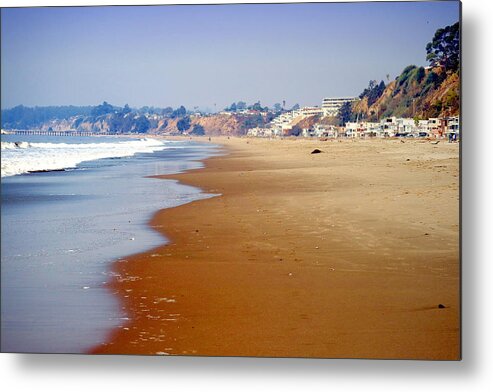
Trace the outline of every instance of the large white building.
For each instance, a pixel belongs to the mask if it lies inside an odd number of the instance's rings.
[[[345,102],[357,102],[359,99],[356,97],[340,97],[338,98],[324,98],[322,104],[322,109],[325,117],[326,116],[332,116],[334,117],[338,115],[339,110]]]

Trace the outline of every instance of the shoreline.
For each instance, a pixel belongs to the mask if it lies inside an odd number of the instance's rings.
[[[106,159],[83,163],[74,170],[46,171],[31,174],[2,177],[2,304],[2,349],[11,352],[54,352],[83,353],[96,345],[104,342],[108,333],[124,322],[119,299],[106,289],[105,284],[112,276],[108,273],[115,259],[147,251],[168,241],[149,227],[148,222],[157,210],[208,196],[198,189],[184,186],[175,182],[147,178],[159,173],[178,173],[183,170],[202,167],[201,159],[215,153],[215,147],[184,142],[176,143],[165,141],[163,150],[145,154],[139,153],[116,160]],[[46,137],[35,140],[42,143],[67,143],[61,137]],[[76,139],[73,143],[93,144],[99,142],[92,137],[84,140]],[[25,150],[19,150],[21,159]]]
[[[231,139],[214,137],[211,142],[227,149],[229,154],[205,159],[203,168],[175,175],[159,176],[199,188],[205,193],[221,193],[219,197],[200,200],[156,212],[149,224],[169,240],[168,244],[113,263],[114,279],[108,287],[117,294],[130,321],[113,332],[105,344],[91,349],[90,353],[289,357],[346,358],[459,359],[459,315],[458,199],[458,147],[445,144],[433,146],[426,142],[365,141],[336,143],[318,141]],[[313,148],[321,148],[325,153],[310,155]],[[446,201],[442,204],[433,203],[438,195]]]

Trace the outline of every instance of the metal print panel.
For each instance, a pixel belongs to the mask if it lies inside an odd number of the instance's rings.
[[[393,359],[460,360],[460,150],[462,130],[460,116],[460,1],[380,2],[1,8],[1,352]]]

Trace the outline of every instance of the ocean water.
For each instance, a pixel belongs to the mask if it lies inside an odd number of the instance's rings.
[[[215,196],[171,180],[147,178],[154,175],[175,173],[202,167],[201,159],[220,153],[218,148],[212,144],[115,137],[66,137],[2,135],[1,226],[1,349],[5,352],[80,353],[102,342],[113,328],[125,326],[128,317],[120,309],[118,300],[103,284],[110,279],[111,261],[164,244],[166,239],[146,225],[156,210],[177,206],[194,200]]]

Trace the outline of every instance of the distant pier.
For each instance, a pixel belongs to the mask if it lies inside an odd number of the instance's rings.
[[[8,132],[9,134],[24,135],[31,135],[54,136],[89,136],[102,135],[99,133],[80,131],[71,130],[63,131],[55,131],[33,130],[12,130]]]

